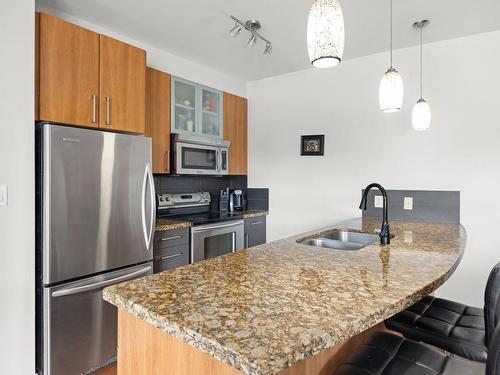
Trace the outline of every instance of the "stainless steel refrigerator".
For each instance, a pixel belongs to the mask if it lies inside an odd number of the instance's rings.
[[[116,360],[117,311],[115,307],[102,300],[102,289],[107,286],[152,273],[153,239],[155,220],[155,196],[151,165],[151,138],[43,123],[36,124],[37,200],[37,247],[36,252],[37,274],[37,373],[45,375],[78,375],[89,372]]]

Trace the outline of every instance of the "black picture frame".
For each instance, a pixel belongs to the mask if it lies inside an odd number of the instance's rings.
[[[324,135],[301,135],[301,156],[324,156]]]

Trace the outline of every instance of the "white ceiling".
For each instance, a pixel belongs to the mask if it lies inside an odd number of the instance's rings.
[[[37,0],[42,4],[141,41],[238,78],[249,81],[309,68],[306,42],[306,30],[308,13],[312,0],[109,0]],[[432,42],[500,29],[500,0],[394,0],[394,39],[395,49],[418,44],[418,33],[411,26],[414,21],[426,18],[432,21],[425,33],[425,41]],[[350,59],[388,50],[389,10],[389,0],[340,0],[345,17],[346,39],[344,59]],[[246,46],[248,35],[243,30],[238,38],[231,38],[227,33],[233,24],[229,17],[230,13],[242,20],[255,18],[260,20],[263,26],[260,32],[273,43],[273,54],[268,57],[262,54],[264,46],[260,40],[253,49]],[[467,59],[467,49],[465,45],[463,53]]]

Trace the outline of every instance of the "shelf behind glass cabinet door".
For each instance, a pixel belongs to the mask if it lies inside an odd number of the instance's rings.
[[[214,137],[222,137],[222,96],[221,92],[204,87],[201,87],[201,133],[204,135]]]
[[[173,112],[174,116],[173,120],[174,124],[174,130],[177,131],[189,133],[198,133],[197,124],[197,85],[174,77],[173,88],[174,110]]]

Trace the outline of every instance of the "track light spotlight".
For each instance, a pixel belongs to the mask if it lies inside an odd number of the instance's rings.
[[[230,34],[233,38],[234,37],[238,36],[241,30],[241,26],[239,24],[235,23],[234,27],[230,30]]]
[[[266,46],[264,50],[264,55],[270,55],[272,51],[272,45],[270,43],[266,43]]]
[[[249,47],[253,47],[256,43],[256,40],[257,38],[253,33],[250,39],[249,38],[248,45]]]

